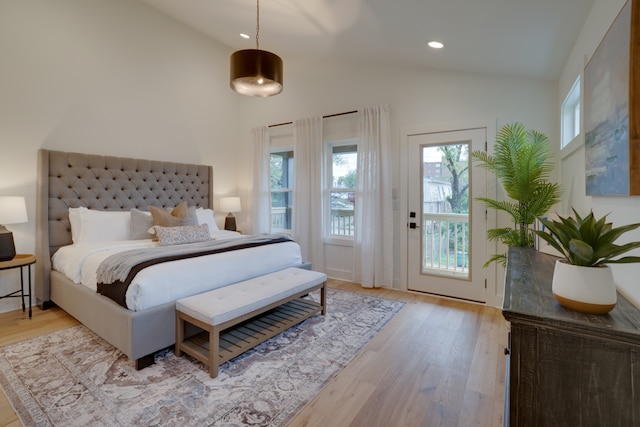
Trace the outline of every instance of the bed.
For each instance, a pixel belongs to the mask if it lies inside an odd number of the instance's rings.
[[[133,209],[146,210],[151,206],[171,208],[185,203],[199,209],[213,209],[213,171],[211,166],[157,161],[57,151],[41,149],[38,153],[36,252],[37,258],[35,292],[37,304],[44,309],[56,304],[133,360],[139,369],[153,362],[153,353],[175,344],[175,296],[168,300],[159,300],[136,307],[126,307],[71,279],[69,273],[53,269],[52,259],[58,251],[63,252],[73,244],[69,214],[69,208],[87,208],[92,211],[129,212]],[[196,294],[206,289],[201,286],[219,287],[289,267],[309,266],[300,259],[299,246],[292,242],[281,242],[283,250],[275,251],[271,248],[250,248],[207,257],[228,256],[222,263],[229,265],[224,272],[203,274],[200,287],[189,291]],[[283,255],[274,262],[248,262],[251,251],[265,250]],[[198,261],[172,261],[177,263],[202,262],[203,257]],[[213,260],[206,265],[214,265]]]

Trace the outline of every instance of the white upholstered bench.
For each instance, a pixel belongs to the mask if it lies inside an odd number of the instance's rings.
[[[175,353],[178,357],[184,352],[208,366],[211,378],[216,377],[220,365],[319,312],[326,315],[326,274],[298,268],[289,268],[182,299],[176,301],[176,336]],[[185,337],[185,322],[196,326],[205,331],[192,337]],[[320,303],[301,297],[312,291],[321,289]]]

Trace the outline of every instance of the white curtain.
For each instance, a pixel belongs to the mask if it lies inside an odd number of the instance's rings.
[[[385,105],[358,110],[358,158],[357,187],[355,209],[355,219],[356,223],[354,241],[353,280],[365,287],[391,287],[393,283],[393,218],[389,107]]]
[[[325,267],[324,258],[324,249],[322,233],[322,168],[323,150],[322,117],[317,117],[308,118],[295,120],[293,124],[294,131],[294,154],[295,158],[292,220],[293,238],[301,247],[303,259],[312,263],[312,268],[317,271],[324,272]]]
[[[251,221],[254,234],[269,233],[271,225],[271,205],[270,182],[270,149],[269,132],[266,126],[252,128],[252,137],[254,150],[253,163],[253,185],[251,211]]]

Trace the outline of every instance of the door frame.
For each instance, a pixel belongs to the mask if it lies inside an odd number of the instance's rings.
[[[487,149],[490,154],[493,150],[493,143],[496,137],[497,124],[495,118],[481,123],[474,122],[468,123],[439,124],[402,128],[400,132],[400,145],[399,168],[400,189],[398,197],[398,211],[397,228],[400,239],[399,251],[400,255],[399,264],[399,288],[404,291],[415,292],[408,290],[408,228],[407,224],[408,212],[408,171],[409,137],[416,134],[425,133],[433,133],[459,131],[480,128],[486,128],[487,136]],[[486,298],[485,305],[498,307],[502,306],[503,290],[503,280],[497,280],[504,277],[504,269],[493,262],[485,271],[487,283]],[[497,181],[489,175],[485,191],[481,189],[480,193],[490,198],[496,198]],[[497,215],[495,210],[487,209],[487,229],[497,228]],[[496,242],[487,242],[486,253],[492,254],[497,252],[498,248]]]

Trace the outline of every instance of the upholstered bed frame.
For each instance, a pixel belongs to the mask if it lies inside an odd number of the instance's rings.
[[[38,151],[36,275],[35,294],[37,302],[44,310],[53,303],[63,309],[136,362],[138,369],[153,362],[153,353],[170,346],[175,343],[175,303],[171,302],[151,309],[138,312],[129,310],[88,288],[74,283],[58,272],[51,270],[51,257],[59,247],[72,243],[68,207],[86,207],[91,209],[128,211],[133,208],[144,209],[150,205],[172,207],[186,200],[188,204],[206,208],[213,208],[213,172],[211,166],[145,160],[45,150]]]

